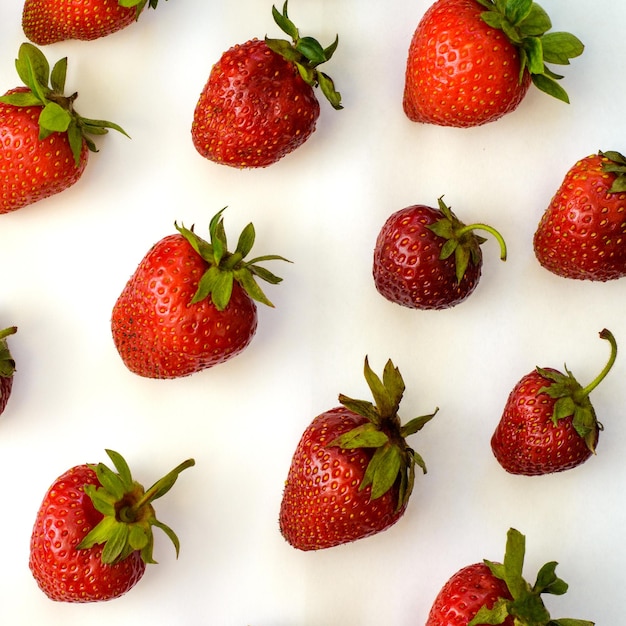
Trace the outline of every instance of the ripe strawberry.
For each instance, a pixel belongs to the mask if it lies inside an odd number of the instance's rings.
[[[553,24],[542,8],[531,0],[437,0],[426,12],[414,33],[408,52],[403,103],[405,113],[412,121],[458,127],[471,127],[491,122],[516,109],[524,97],[532,81],[539,89],[565,102],[569,101],[566,93],[556,80],[562,78],[547,68],[546,64],[569,64],[569,59],[582,54],[584,46],[575,36],[568,33],[548,33]]]
[[[293,547],[305,551],[327,548],[361,539],[383,531],[398,521],[405,511],[413,488],[416,463],[426,474],[426,468],[422,457],[407,445],[404,438],[419,431],[436,413],[416,418],[402,426],[397,412],[405,387],[401,374],[390,360],[385,365],[382,382],[372,370],[365,358],[365,376],[376,404],[339,395],[341,405],[316,417],[304,432],[293,456],[285,486],[279,517],[281,534]]]
[[[119,126],[110,122],[83,118],[73,109],[77,93],[66,98],[64,91],[67,67],[67,57],[56,63],[51,72],[45,56],[33,44],[21,44],[16,62],[17,71],[26,86],[10,90],[0,99],[0,214],[13,211],[63,191],[77,182],[87,165],[89,151],[98,151],[89,135],[103,135],[111,128],[126,134]]]
[[[534,252],[541,265],[558,276],[582,280],[605,281],[626,276],[626,222],[623,215],[626,208],[626,158],[617,152],[600,152],[581,159],[568,172],[541,219],[534,236]]]
[[[178,556],[179,541],[173,530],[156,519],[152,502],[166,493],[174,484],[181,471],[194,465],[194,460],[190,459],[182,463],[147,490],[133,479],[126,461],[117,452],[106,450],[118,473],[103,464],[74,466],[56,479],[47,492],[37,514],[31,538],[29,566],[36,581],[44,593],[52,600],[76,603],[102,601],[116,598],[127,592],[142,578],[147,563],[155,563],[152,557],[153,545],[152,525],[161,528],[174,544]]]
[[[22,25],[24,33],[29,40],[38,45],[46,45],[71,39],[82,40],[92,40],[106,36],[125,28],[137,20],[146,7],[156,8],[159,0],[82,0],[78,3],[67,0],[25,0],[22,18]]]
[[[540,594],[564,595],[569,585],[556,575],[556,562],[548,562],[540,569],[533,587],[523,578],[523,565],[525,553],[525,536],[512,527],[508,532],[503,564],[487,560],[462,568],[449,579],[437,596],[431,609],[425,626],[479,626],[489,624],[500,624],[507,626],[595,626],[590,621],[575,619],[551,619]]]
[[[600,332],[600,337],[610,342],[611,350],[610,358],[603,370],[590,384],[583,388],[565,366],[566,374],[551,368],[538,368],[523,377],[515,386],[508,397],[502,417],[493,434],[491,441],[492,452],[500,464],[508,473],[531,476],[553,473],[571,469],[583,463],[594,453],[602,426],[598,422],[589,395],[607,375],[614,363],[617,351],[616,342],[611,332],[605,329]]]
[[[141,376],[153,378],[174,378],[183,377],[226,361],[243,351],[253,338],[257,327],[257,310],[254,300],[273,306],[255,281],[258,277],[275,285],[282,280],[256,263],[268,260],[287,260],[274,254],[243,261],[254,245],[255,233],[253,225],[249,224],[241,234],[235,252],[228,252],[221,210],[210,222],[210,244],[190,230],[176,225],[178,233],[164,238],[152,247],[127,283],[114,306],[112,316],[112,332],[115,345],[127,368]]]
[[[13,326],[0,331],[0,414],[3,413],[7,405],[12,390],[14,371],[15,373],[15,362],[8,347],[7,341],[7,337],[17,332],[17,327]]]
[[[240,168],[265,167],[274,163],[304,143],[314,131],[321,110],[313,88],[319,85],[323,93],[335,109],[341,109],[341,96],[335,89],[331,78],[316,68],[321,64],[331,59],[339,39],[325,49],[312,37],[300,37],[298,29],[288,17],[286,0],[281,14],[273,7],[273,16],[279,27],[293,39],[293,43],[280,39],[251,40],[227,50],[213,67],[196,106],[191,130],[194,146],[202,156],[214,162]]]
[[[506,245],[500,234],[493,228],[484,224],[472,224],[467,226],[461,222],[440,197],[438,209],[422,205],[409,206],[391,215],[380,230],[374,250],[373,275],[376,288],[380,294],[391,301],[410,308],[423,309],[445,309],[456,305],[465,300],[476,288],[481,274],[482,262],[481,244],[487,240],[472,232],[479,229],[489,231],[500,244],[502,261],[506,259]]]

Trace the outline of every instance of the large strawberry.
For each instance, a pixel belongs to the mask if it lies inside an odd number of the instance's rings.
[[[597,281],[608,281],[626,276],[626,221],[623,216],[626,209],[626,157],[617,152],[609,151],[590,155],[577,162],[567,173],[562,183],[541,218],[534,236],[534,252],[541,265],[556,275],[567,278]]]
[[[541,90],[567,103],[568,95],[556,81],[562,77],[550,70],[546,64],[569,64],[569,59],[583,53],[583,44],[572,34],[560,32],[548,32],[552,26],[550,19],[544,10],[531,0],[437,0],[425,13],[414,34],[408,52],[403,103],[405,113],[412,121],[459,127],[471,127],[494,121],[517,108],[532,82]]]
[[[106,36],[125,28],[137,20],[145,7],[156,8],[159,0],[82,0],[78,2],[71,0],[25,0],[22,18],[22,25],[24,33],[29,40],[38,45],[45,45],[70,39],[83,40],[92,40]]]
[[[571,469],[585,462],[595,451],[601,427],[589,398],[590,394],[608,374],[616,359],[617,347],[613,334],[606,328],[600,332],[600,337],[608,341],[611,347],[610,358],[602,371],[593,381],[583,388],[565,366],[566,375],[552,368],[537,368],[520,379],[510,393],[501,418],[492,436],[491,445],[494,456],[503,468],[510,473],[530,476],[554,473]]]
[[[114,343],[127,368],[141,376],[160,379],[182,377],[226,361],[243,351],[253,338],[257,327],[257,301],[273,307],[256,281],[257,277],[276,285],[281,279],[257,264],[267,260],[284,259],[280,256],[270,255],[244,260],[254,244],[255,230],[251,223],[243,230],[234,252],[228,252],[221,210],[210,222],[210,243],[197,236],[192,229],[176,226],[178,233],[165,237],[151,248],[127,283],[114,305],[111,324]]]
[[[106,450],[117,472],[103,464],[74,466],[57,478],[47,491],[36,517],[31,539],[29,567],[41,590],[52,600],[77,603],[111,600],[129,591],[143,576],[146,564],[153,563],[153,526],[162,529],[174,544],[178,556],[179,541],[174,531],[156,518],[152,502],[169,491],[183,470],[194,465],[193,458],[183,462],[147,490],[133,479],[126,461],[117,452]]]
[[[318,69],[319,65],[331,59],[339,39],[325,49],[312,37],[301,37],[298,30],[287,14],[287,0],[281,13],[272,8],[274,18],[279,27],[293,39],[293,44],[284,39],[254,39],[228,49],[213,67],[196,106],[191,130],[194,146],[203,157],[218,163],[240,168],[265,167],[274,163],[304,143],[314,131],[321,110],[313,88],[318,85],[335,110],[341,108],[341,98],[329,76]]]
[[[389,359],[385,366],[382,380],[372,371],[366,357],[365,376],[376,404],[339,395],[340,406],[324,412],[315,418],[303,434],[293,456],[285,485],[279,518],[281,534],[293,547],[305,551],[327,548],[354,541],[384,531],[399,520],[405,511],[413,488],[416,464],[426,473],[426,468],[422,457],[407,445],[405,438],[421,429],[436,413],[413,419],[403,426],[397,413],[405,388],[401,374]]]
[[[13,326],[0,331],[0,415],[4,412],[11,394],[15,369],[15,361],[12,356],[7,343],[7,338],[17,332],[17,327]]]
[[[479,223],[468,225],[463,224],[440,197],[438,208],[421,205],[409,206],[391,215],[385,222],[378,235],[374,251],[373,270],[374,283],[379,293],[391,301],[410,308],[423,309],[445,309],[456,305],[463,301],[475,290],[481,274],[482,264],[482,254],[480,245],[487,240],[475,234],[474,230],[486,230],[496,238],[501,248],[501,259],[506,260],[506,245],[500,234],[492,227]]]
[[[118,125],[108,121],[88,119],[80,116],[74,108],[77,92],[70,96],[64,95],[67,66],[67,58],[60,59],[51,70],[45,56],[32,44],[25,43],[20,46],[16,67],[18,74],[26,86],[10,90],[0,98],[0,214],[13,211],[65,190],[78,181],[87,165],[89,151],[98,151],[90,135],[102,135],[113,129],[126,134]]]
[[[463,567],[446,582],[434,601],[425,626],[483,626],[489,624],[501,624],[505,626],[594,626],[593,622],[570,618],[552,619],[541,597],[542,594],[564,595],[568,588],[567,583],[556,576],[556,562],[548,562],[538,572],[535,584],[531,586],[523,577],[523,566],[525,554],[525,536],[512,527],[508,532],[505,554],[502,563],[487,561]]]

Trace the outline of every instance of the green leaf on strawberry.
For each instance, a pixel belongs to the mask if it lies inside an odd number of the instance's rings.
[[[11,326],[0,331],[0,378],[8,378],[12,377],[15,371],[15,361],[12,356],[7,343],[7,338],[17,332],[17,326]]]
[[[129,136],[118,124],[103,120],[91,120],[81,117],[73,107],[78,93],[65,97],[64,92],[67,70],[67,58],[60,59],[51,69],[45,56],[34,44],[24,43],[20,46],[15,64],[18,75],[29,90],[10,93],[0,97],[0,102],[19,107],[41,106],[42,110],[39,119],[40,132],[39,137],[41,141],[55,132],[67,133],[72,152],[76,165],[80,163],[81,152],[84,140],[91,151],[98,151],[89,134],[103,134],[112,129]]]
[[[575,35],[565,32],[548,32],[552,27],[551,21],[544,9],[531,0],[476,0],[479,4],[488,10],[480,15],[489,26],[503,31],[514,45],[519,49],[521,57],[520,83],[525,71],[529,72],[535,86],[549,95],[565,102],[570,102],[566,92],[556,81],[563,78],[550,70],[545,64],[570,65],[570,59],[580,56],[584,50],[584,45]]]
[[[617,151],[600,151],[599,155],[609,160],[602,162],[602,170],[605,172],[609,172],[615,174],[616,176],[609,191],[612,193],[622,193],[626,191],[626,157]]]

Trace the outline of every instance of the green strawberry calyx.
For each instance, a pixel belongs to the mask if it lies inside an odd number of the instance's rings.
[[[575,430],[584,440],[589,450],[594,453],[598,432],[602,427],[597,418],[589,397],[590,393],[602,382],[611,369],[616,359],[617,353],[617,343],[612,333],[604,328],[598,335],[609,342],[611,349],[609,360],[596,378],[583,388],[570,371],[565,365],[566,374],[553,370],[541,368],[535,369],[541,376],[549,381],[549,384],[538,390],[538,394],[544,393],[551,397],[556,399],[551,420],[557,426],[560,419],[572,418],[572,424]]]
[[[308,84],[314,87],[319,86],[322,92],[334,109],[338,110],[342,109],[341,96],[336,90],[333,80],[325,73],[316,68],[322,64],[330,60],[338,45],[338,35],[331,45],[325,48],[314,38],[307,36],[301,37],[298,29],[288,16],[288,0],[285,0],[281,14],[273,5],[272,12],[275,22],[283,32],[292,38],[292,42],[285,40],[265,37],[265,42],[269,49],[295,64],[303,80]]]
[[[49,64],[43,53],[31,43],[23,43],[19,49],[18,57],[15,63],[17,72],[27,89],[17,89],[0,97],[0,102],[19,107],[29,107],[38,106],[42,108],[39,118],[39,139],[43,141],[54,132],[66,133],[76,166],[80,163],[83,141],[91,152],[98,152],[91,135],[102,135],[113,129],[127,136],[126,132],[118,125],[109,121],[84,118],[78,114],[74,108],[77,92],[68,97],[64,95],[67,70],[67,57],[60,59],[51,70]]]
[[[567,92],[556,82],[564,77],[549,69],[546,64],[569,65],[570,59],[580,56],[584,50],[584,45],[575,35],[565,32],[548,32],[552,27],[551,21],[544,9],[531,0],[476,0],[479,4],[487,9],[480,17],[490,26],[503,31],[511,42],[518,48],[521,57],[520,84],[526,69],[530,74],[533,84],[542,91],[564,102],[569,103]]]
[[[224,310],[230,301],[234,281],[238,282],[252,299],[272,307],[274,306],[259,286],[257,279],[261,279],[271,284],[278,284],[283,280],[258,264],[271,259],[291,262],[279,255],[264,255],[246,261],[245,258],[252,249],[256,236],[254,227],[251,222],[243,229],[234,252],[228,252],[227,238],[222,215],[224,208],[213,217],[209,225],[210,243],[201,238],[191,229],[175,224],[176,229],[189,243],[192,247],[209,265],[199,282],[197,290],[190,303],[194,304],[203,300],[210,296],[213,304],[220,311]]]
[[[511,616],[516,626],[594,626],[594,622],[568,618],[552,619],[541,598],[541,594],[564,595],[568,589],[568,584],[556,575],[557,562],[549,562],[540,568],[534,586],[530,585],[523,577],[523,566],[525,554],[525,536],[512,527],[508,532],[504,558],[502,563],[485,560],[484,562],[495,577],[505,582],[512,598],[499,598],[490,609],[483,605],[467,626],[492,625],[501,624]]]
[[[626,192],[626,158],[620,153],[616,151],[607,151],[605,152],[599,151],[599,156],[603,157],[602,167],[602,171],[615,174],[615,178],[609,191],[611,193],[619,193]]]
[[[438,408],[431,414],[417,417],[402,425],[398,413],[399,406],[405,390],[405,386],[401,373],[389,359],[384,367],[382,381],[373,371],[366,356],[364,370],[364,375],[375,402],[355,399],[339,394],[339,400],[341,404],[358,415],[365,417],[368,421],[331,441],[328,445],[345,449],[368,448],[375,449],[358,490],[371,486],[371,500],[381,497],[399,480],[399,495],[396,511],[407,504],[414,485],[416,465],[420,467],[425,475],[427,470],[423,457],[407,445],[405,438],[420,431],[438,412]]]
[[[457,283],[461,282],[470,263],[477,266],[480,262],[479,246],[487,240],[473,232],[477,230],[483,230],[488,232],[496,238],[500,247],[500,257],[504,262],[507,257],[506,243],[500,233],[492,227],[481,223],[466,225],[460,221],[452,211],[443,201],[443,196],[437,200],[443,217],[427,227],[433,232],[446,240],[440,253],[440,259],[445,259],[454,254],[455,258]]]
[[[140,15],[147,6],[150,8],[155,9],[157,8],[159,0],[118,0],[118,4],[123,7],[128,8],[136,7],[136,19],[138,19]]]
[[[90,466],[96,474],[100,486],[89,484],[84,487],[84,491],[90,498],[94,506],[104,517],[85,537],[77,547],[79,549],[88,549],[98,544],[103,544],[101,560],[106,564],[114,564],[127,558],[132,552],[140,551],[142,560],[146,563],[156,563],[153,558],[153,525],[159,528],[167,535],[174,545],[177,557],[180,549],[180,543],[174,531],[156,518],[152,502],[166,494],[175,483],[180,472],[196,464],[193,459],[186,460],[158,481],[147,490],[133,479],[127,463],[119,453],[111,450],[105,450],[117,471],[117,473],[102,463]]]
[[[0,330],[0,378],[8,378],[12,377],[15,371],[15,362],[10,352],[7,341],[7,337],[11,336],[17,332],[17,326],[13,326]]]

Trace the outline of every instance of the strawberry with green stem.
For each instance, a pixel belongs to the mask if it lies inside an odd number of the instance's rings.
[[[14,326],[3,329],[0,333],[0,415],[4,412],[10,397],[12,389],[15,370],[15,362],[8,347],[7,338],[17,332],[17,327]]]
[[[51,70],[48,61],[41,51],[31,44],[25,43],[20,46],[18,57],[15,64],[17,72],[26,86],[13,89],[0,97],[0,214],[13,211],[63,191],[76,183],[82,175],[88,162],[88,153],[98,151],[92,137],[106,134],[110,128],[126,134],[122,128],[111,122],[86,118],[79,115],[74,106],[78,93],[68,96],[64,94],[67,71],[67,58],[60,59]]]

